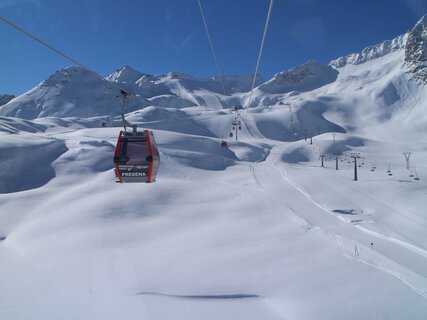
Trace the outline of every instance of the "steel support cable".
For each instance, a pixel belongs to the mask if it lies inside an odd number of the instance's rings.
[[[262,40],[260,47],[258,58],[254,75],[253,79],[249,98],[246,109],[247,109],[251,106],[250,105],[252,98],[253,91],[255,84],[259,66],[265,41],[268,30],[269,23],[271,15],[274,2],[274,0],[270,0],[270,4],[268,12],[266,21],[263,35]]]
[[[207,36],[211,50],[212,54],[214,60],[218,75],[219,75],[224,95],[226,95],[226,92],[224,84],[222,75],[217,59],[213,45],[208,27],[205,17],[203,9],[200,0],[198,0],[198,3],[203,22],[204,22],[204,24]]]
[[[81,67],[88,70],[91,70],[76,60],[65,54],[59,50],[40,39],[36,37],[30,33],[14,24],[10,21],[0,16],[0,20],[1,20],[15,29],[22,33],[23,33],[39,43],[53,51],[61,56],[66,59]]]
[[[16,30],[31,38],[35,41],[46,47],[50,50],[61,56],[67,60],[71,62],[88,71],[92,72],[100,78],[100,79],[105,80],[105,78],[86,66],[57,49],[29,32],[21,28],[15,24],[1,16],[0,15],[0,20],[7,24]],[[186,123],[191,126],[207,133],[210,135],[214,133],[213,132],[189,122],[181,118],[176,117],[169,115],[171,114],[161,107],[155,106],[159,110],[168,114],[169,117],[173,119],[179,120]],[[115,82],[108,81],[113,85],[131,97],[141,102],[146,103],[145,100],[130,92],[119,85]]]

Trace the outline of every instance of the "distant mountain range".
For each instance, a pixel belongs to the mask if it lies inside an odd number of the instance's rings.
[[[183,108],[197,106],[207,107],[215,109],[227,109],[237,105],[247,106],[253,75],[232,75],[210,78],[199,78],[178,72],[156,75],[145,74],[125,65],[103,79],[95,73],[78,67],[70,67],[60,70],[26,93],[12,99],[11,96],[0,96],[0,115],[28,119],[44,117],[91,117],[107,115],[113,116],[120,114],[120,87],[137,95],[139,99],[129,99],[126,110],[130,112],[149,106],[168,108]],[[396,62],[403,71],[420,84],[427,84],[427,16],[424,16],[410,32],[379,44],[365,48],[362,52],[348,55],[332,61],[327,65],[312,61],[277,74],[271,80],[265,81],[258,74],[251,107],[271,105],[283,101],[285,96],[295,96],[302,92],[308,92],[338,81],[339,75],[346,66],[360,65],[395,52],[403,52],[403,59]]]

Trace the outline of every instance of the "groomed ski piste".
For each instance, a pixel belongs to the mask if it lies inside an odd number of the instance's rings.
[[[163,108],[155,105],[139,109],[136,102],[131,103],[127,119],[139,127],[153,130],[162,158],[156,182],[151,184],[115,184],[112,156],[120,127],[119,110],[101,107],[111,102],[106,98],[90,100],[91,109],[61,94],[68,84],[59,80],[49,88],[49,80],[0,108],[0,319],[323,319],[425,319],[427,315],[427,120],[425,104],[427,92],[403,67],[404,49],[399,49],[357,64],[346,64],[325,70],[311,62],[300,68],[322,75],[294,88],[280,82],[287,74],[281,74],[254,89],[254,106],[240,111],[242,126],[237,140],[228,136],[235,114],[230,108],[234,103],[247,101],[247,89],[235,90],[234,96],[219,94],[214,87],[207,88],[193,79],[168,75],[156,80],[164,83],[163,91],[143,98],[151,103],[176,104]],[[116,94],[105,79],[103,90],[87,90],[94,95]],[[358,181],[354,181],[354,165],[350,153],[358,153]],[[81,74],[91,81],[86,72],[74,67],[61,72]],[[406,168],[404,153],[410,152],[410,170]],[[219,147],[223,138],[227,141],[229,149]],[[88,111],[88,117],[78,116],[78,110]],[[340,153],[337,171],[334,153]],[[325,154],[324,168],[319,157]]]

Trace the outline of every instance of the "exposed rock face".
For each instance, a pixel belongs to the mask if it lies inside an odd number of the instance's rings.
[[[12,100],[12,99],[16,97],[13,95],[3,94],[2,96],[0,93],[0,106],[1,106],[7,103]]]
[[[347,65],[358,65],[370,60],[378,58],[399,50],[404,50],[404,66],[409,73],[423,84],[427,84],[427,14],[421,18],[410,32],[397,37],[392,40],[388,40],[376,45],[367,47],[361,53],[354,53],[334,60],[329,63],[329,65],[337,69],[344,67]]]
[[[405,47],[405,65],[409,68],[409,72],[413,75],[414,78],[422,81],[422,83],[427,84],[427,15],[424,15],[418,22],[415,26],[410,32],[407,39]]]
[[[367,47],[359,53],[354,53],[334,60],[329,63],[329,65],[335,68],[341,68],[349,64],[356,65],[360,64],[373,59],[378,58],[390,53],[401,49],[405,47],[405,43],[407,38],[407,34],[404,34],[393,39],[385,41],[377,45]]]
[[[289,70],[278,73],[270,80],[260,86],[259,89],[265,92],[277,94],[280,93],[284,93],[294,91],[308,91],[313,90],[327,84],[335,81],[338,75],[338,71],[331,67],[319,63],[315,61],[311,60],[302,65],[293,68]]]

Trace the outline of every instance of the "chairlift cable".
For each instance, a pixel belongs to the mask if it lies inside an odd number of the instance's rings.
[[[226,94],[225,86],[224,85],[223,78],[217,59],[213,45],[208,27],[205,17],[203,9],[200,0],[198,0],[198,3],[202,19],[203,20],[207,36],[211,50],[214,61],[216,66],[217,72],[220,78],[220,80],[222,87],[224,95]]]
[[[88,67],[56,48],[27,31],[18,26],[0,15],[0,20],[7,24],[16,30],[31,38],[42,45],[76,65],[88,71],[92,72],[101,79],[104,80],[106,79]],[[167,113],[170,118],[178,120],[186,123],[191,126],[207,133],[210,135],[214,133],[202,127],[189,122],[184,119],[172,116],[172,115],[161,107],[157,106],[152,106],[157,108],[161,111]],[[113,85],[129,96],[141,102],[146,103],[146,101],[142,99],[138,96],[130,92],[119,85],[115,82],[109,81],[109,83]]]
[[[264,31],[260,48],[258,58],[254,75],[253,79],[249,98],[246,109],[248,109],[250,106],[252,98],[253,91],[255,84],[259,66],[265,41],[268,29],[270,19],[274,2],[274,0],[270,0],[270,3],[266,21]]]

